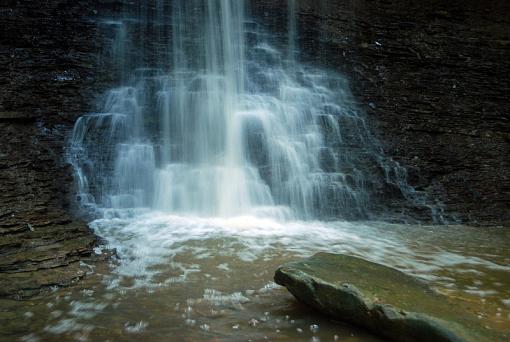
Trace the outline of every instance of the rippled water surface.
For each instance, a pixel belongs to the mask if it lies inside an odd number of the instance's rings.
[[[284,341],[380,341],[368,333],[321,316],[296,302],[286,290],[275,285],[271,280],[278,265],[323,251],[349,254],[388,265],[428,281],[438,291],[458,300],[463,306],[477,315],[482,325],[499,332],[503,341],[510,328],[510,230],[505,228],[482,229],[463,226],[409,226],[372,222],[360,223],[338,222],[292,222],[282,223],[249,217],[226,219],[187,218],[152,213],[133,219],[104,219],[93,222],[91,226],[104,240],[104,247],[96,249],[98,253],[115,248],[118,257],[113,262],[82,266],[90,270],[90,275],[82,282],[70,288],[57,290],[29,301],[19,302],[4,300],[0,302],[1,317],[4,322],[0,328],[0,338],[4,340],[42,341],[46,340],[115,341],[256,341],[261,340]]]

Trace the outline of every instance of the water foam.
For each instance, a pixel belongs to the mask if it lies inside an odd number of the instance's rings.
[[[480,255],[471,255],[460,252],[446,252],[442,249],[425,243],[422,247],[411,242],[415,234],[430,234],[425,227],[410,227],[375,222],[357,223],[342,221],[331,222],[307,221],[282,222],[275,220],[249,216],[244,216],[229,218],[204,218],[191,216],[185,217],[152,212],[133,219],[102,219],[94,221],[90,226],[108,243],[108,247],[116,250],[120,258],[114,272],[121,277],[136,277],[135,287],[160,286],[177,281],[186,281],[190,274],[204,272],[200,266],[201,260],[217,257],[225,257],[231,261],[257,262],[283,255],[298,257],[306,257],[320,251],[349,254],[394,267],[427,280],[446,285],[453,283],[456,274],[461,275],[474,269],[479,273],[495,271],[510,272],[510,267],[502,265]],[[179,275],[162,281],[159,276],[161,272],[157,270],[157,265],[165,265],[176,270]],[[215,269],[228,275],[232,269],[224,263],[219,263]],[[176,257],[188,254],[188,263],[176,262]]]

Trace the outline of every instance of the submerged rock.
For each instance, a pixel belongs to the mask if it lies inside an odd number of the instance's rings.
[[[366,328],[376,334],[398,341],[492,341],[503,340],[503,336],[497,336],[491,331],[482,327],[470,313],[453,303],[450,299],[435,292],[422,282],[397,270],[351,256],[320,253],[308,259],[283,265],[276,271],[275,282],[285,287],[300,301],[324,313],[344,321]]]

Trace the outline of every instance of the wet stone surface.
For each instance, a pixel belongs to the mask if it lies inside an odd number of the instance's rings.
[[[2,88],[0,98],[0,298],[27,298],[54,286],[66,286],[83,277],[90,270],[79,263],[91,257],[97,239],[83,220],[77,219],[74,214],[75,200],[72,168],[66,162],[66,140],[77,116],[92,109],[96,97],[115,75],[104,71],[108,58],[100,58],[100,53],[108,42],[97,24],[97,8],[102,7],[105,14],[111,1],[66,1],[58,0],[46,2],[5,0],[0,5],[0,82]]]
[[[84,221],[76,220],[69,212],[72,188],[72,178],[67,167],[55,154],[64,152],[54,140],[58,139],[64,140],[63,136],[53,132],[51,136],[40,129],[35,122],[0,123],[1,134],[0,144],[0,297],[27,298],[53,286],[66,286],[81,278],[89,271],[79,263],[85,261],[94,255],[93,248],[97,243],[97,239]]]
[[[305,260],[284,264],[275,273],[275,282],[286,287],[298,300],[326,314],[366,328],[378,334],[396,341],[503,341],[508,338],[508,334],[491,330],[481,325],[475,315],[466,310],[461,304],[431,290],[425,283],[394,269],[351,256],[320,253]]]

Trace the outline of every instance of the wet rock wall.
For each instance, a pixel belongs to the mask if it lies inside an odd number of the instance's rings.
[[[419,190],[427,191],[433,199],[443,203],[448,213],[466,223],[479,224],[499,224],[510,221],[510,115],[508,103],[510,96],[510,3],[501,0],[485,1],[425,1],[379,0],[319,1],[299,0],[298,18],[302,58],[338,70],[349,78],[356,99],[384,146],[385,151],[409,170],[409,182]],[[273,31],[286,30],[285,1],[259,0],[253,10],[258,16],[273,17]]]
[[[73,209],[75,205],[72,171],[65,159],[65,142],[76,118],[93,107],[96,97],[112,78],[100,53],[109,40],[101,31],[96,20],[102,7],[104,11],[112,10],[116,4],[96,1],[55,0],[51,1],[18,1],[4,0],[0,5],[0,214],[0,296],[19,298],[33,295],[48,287],[69,284],[85,275],[87,268],[80,266],[80,260],[92,255],[96,239],[85,222],[75,217]]]

